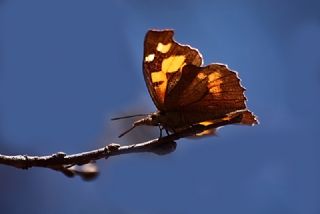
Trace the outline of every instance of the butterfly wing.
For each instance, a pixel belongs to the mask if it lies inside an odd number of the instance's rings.
[[[249,110],[245,109],[241,110],[230,113],[218,119],[213,119],[205,121],[199,122],[195,122],[194,126],[195,125],[201,125],[206,127],[212,125],[216,124],[220,124],[223,122],[226,124],[237,124],[252,125],[257,123],[257,121],[255,117]],[[212,135],[216,135],[217,129],[218,128],[214,128],[212,129],[208,129],[202,132],[198,133],[191,137],[191,138],[195,138]]]
[[[209,121],[212,123],[223,120],[227,121],[232,119],[236,114],[242,117],[240,124],[252,125],[257,123],[256,118],[246,107],[244,92],[245,90],[241,85],[237,73],[229,69],[226,65],[220,64],[211,64],[202,68],[202,57],[198,50],[186,45],[182,45],[173,40],[174,31],[170,30],[163,30],[161,31],[151,30],[147,32],[144,43],[144,57],[143,66],[144,76],[148,90],[155,104],[159,110],[165,112],[174,111],[182,113],[184,116],[185,124],[181,124],[181,127],[190,124],[197,124]]]
[[[238,114],[242,114],[241,124],[252,125],[257,123],[255,116],[248,110],[246,110],[246,98],[244,94],[245,89],[241,86],[239,77],[238,77],[237,73],[231,70],[225,64],[211,64],[204,67],[200,67],[192,65],[188,65],[184,66],[180,80],[170,92],[171,93],[166,94],[166,98],[164,103],[170,110],[183,112],[189,124],[194,124],[205,121],[223,118],[228,119],[230,114],[234,112]]]
[[[202,66],[202,58],[200,54],[197,50],[186,45],[182,45],[174,41],[173,38],[174,33],[173,30],[163,30],[159,31],[155,30],[151,30],[146,33],[144,43],[144,47],[143,70],[145,81],[149,92],[157,108],[162,111],[169,110],[164,103],[166,94],[168,94],[175,86],[179,81],[183,70],[182,68],[186,65]]]

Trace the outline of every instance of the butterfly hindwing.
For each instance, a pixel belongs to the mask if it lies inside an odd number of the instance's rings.
[[[172,90],[166,95],[165,106],[173,110],[183,112],[187,119],[191,123],[198,123],[209,119],[213,120],[223,118],[227,119],[227,115],[233,112],[246,109],[244,92],[245,90],[241,85],[237,73],[231,70],[225,64],[211,64],[204,67],[200,67],[189,65],[184,67],[180,80]],[[257,121],[250,111],[246,110],[241,113],[245,117],[241,123],[249,125],[255,124]]]

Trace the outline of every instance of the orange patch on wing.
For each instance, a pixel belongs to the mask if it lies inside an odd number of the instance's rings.
[[[210,135],[214,135],[215,133],[215,129],[208,129],[210,130],[206,130],[200,133],[197,133],[196,136],[200,137],[198,136]],[[204,122],[200,122],[199,124],[205,126],[206,126],[210,125],[214,123],[213,121],[202,121]]]
[[[207,76],[207,75],[201,72],[199,74],[198,72],[197,78],[201,80],[205,79]]]
[[[223,82],[222,78],[221,80],[220,77],[221,79],[221,74],[217,72],[215,72],[211,73],[208,77],[208,87],[210,92],[214,94],[219,94],[222,90],[221,86],[220,86]]]
[[[165,81],[167,81],[167,78],[165,73],[161,71],[159,72],[155,72],[151,73],[151,78],[153,83]]]
[[[156,50],[162,53],[167,53],[170,49],[172,45],[172,43],[164,44],[160,42],[161,43],[158,43]]]
[[[180,69],[185,65],[185,61],[186,57],[183,55],[178,55],[176,56],[171,56],[167,58],[162,61],[162,72],[167,73],[172,73],[176,72]]]
[[[167,79],[166,74],[165,72],[159,71],[160,72],[155,72],[151,73],[151,79],[153,83],[158,83],[154,85],[156,93],[157,93],[161,101],[165,100],[164,99],[167,83]]]
[[[174,73],[182,70],[182,68],[185,64],[185,56],[183,55],[178,55],[176,56],[171,56],[167,58],[162,61],[161,71],[153,72],[151,74],[151,79],[153,83],[160,83],[155,86],[155,90],[161,102],[163,103],[164,101],[167,85],[168,80],[166,74],[169,73]]]

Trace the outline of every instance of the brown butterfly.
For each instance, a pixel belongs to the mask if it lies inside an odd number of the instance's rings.
[[[253,125],[258,123],[256,117],[246,108],[244,92],[245,90],[241,85],[237,73],[229,69],[227,65],[214,63],[206,66],[202,66],[203,62],[202,57],[198,50],[187,45],[182,45],[173,40],[174,30],[149,30],[145,36],[144,45],[143,71],[146,84],[153,101],[159,111],[148,115],[144,118],[134,122],[131,128],[118,137],[120,137],[130,131],[135,127],[140,125],[159,126],[163,128],[167,131],[176,132],[190,127],[197,124],[209,125],[221,120],[233,123],[231,119],[237,116],[241,116],[240,124],[249,125]],[[202,134],[213,134],[214,130]]]

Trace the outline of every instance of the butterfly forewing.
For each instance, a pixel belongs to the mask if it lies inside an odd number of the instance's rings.
[[[155,104],[159,110],[168,110],[164,103],[166,94],[173,89],[180,79],[183,68],[186,65],[202,66],[202,58],[199,52],[189,46],[179,44],[173,40],[173,36],[174,32],[171,30],[165,30],[159,31],[151,30],[147,32],[144,43],[143,71],[148,90]]]

